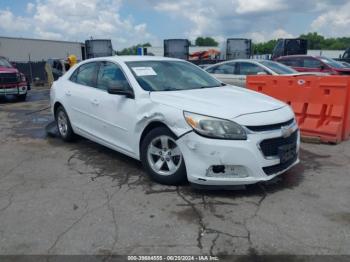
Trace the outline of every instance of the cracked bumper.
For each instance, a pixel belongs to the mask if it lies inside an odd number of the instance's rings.
[[[248,139],[244,141],[224,140],[211,139],[203,137],[193,132],[186,134],[177,141],[183,155],[185,161],[188,179],[190,183],[205,186],[228,186],[253,184],[270,180],[283,173],[300,162],[298,156],[295,160],[282,170],[267,176],[262,168],[278,165],[280,164],[280,160],[277,156],[272,158],[266,158],[260,150],[258,146],[260,142],[266,139],[281,137],[282,135],[280,129],[272,132],[257,134],[249,134]],[[212,166],[218,165],[233,166],[240,172],[244,171],[245,177],[235,177],[222,175],[218,174],[214,177],[208,175]],[[298,131],[297,152],[299,151],[300,141],[300,135]]]

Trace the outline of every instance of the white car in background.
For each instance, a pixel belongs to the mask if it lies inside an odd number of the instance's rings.
[[[292,76],[299,75],[313,75],[317,73],[301,73],[287,66],[280,63],[268,60],[242,59],[238,59],[215,64],[204,69],[211,74],[224,83],[241,87],[246,87],[246,79],[247,75],[288,75]]]
[[[299,133],[293,112],[289,106],[273,98],[241,88],[226,86],[193,64],[182,60],[159,57],[134,56],[116,57],[97,58],[84,61],[75,66],[53,84],[51,91],[51,105],[61,137],[66,141],[70,141],[78,134],[141,161],[145,169],[152,179],[164,184],[175,185],[187,180],[198,186],[224,186],[251,184],[272,179],[298,163]]]

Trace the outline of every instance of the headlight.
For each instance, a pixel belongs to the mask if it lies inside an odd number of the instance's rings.
[[[21,82],[26,82],[26,80],[25,75],[21,73],[20,75],[21,79]]]
[[[221,139],[234,140],[246,140],[247,136],[245,130],[238,124],[232,121],[201,115],[187,112],[184,112],[184,116],[187,123],[198,133],[206,137]]]

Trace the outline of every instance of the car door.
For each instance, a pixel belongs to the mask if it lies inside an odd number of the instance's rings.
[[[100,63],[97,79],[97,88],[98,94],[96,99],[98,100],[94,110],[98,121],[97,130],[100,139],[128,153],[133,153],[133,146],[136,142],[132,134],[136,119],[136,104],[134,98],[129,98],[123,95],[110,94],[107,89],[115,87],[125,89],[129,89],[133,91],[123,71],[120,66],[112,62],[105,61]]]
[[[277,62],[281,63],[294,69],[297,71],[302,72],[304,72],[303,62],[302,58],[296,57],[284,57],[286,58],[277,59]]]
[[[236,63],[234,62],[230,62],[228,63],[220,64],[207,69],[206,71],[211,74],[222,82],[227,84],[234,85],[238,85],[240,81],[239,78],[240,77],[235,74],[236,68]]]
[[[65,100],[67,105],[68,105],[66,109],[70,118],[72,125],[80,131],[90,134],[94,134],[96,129],[96,118],[94,110],[93,111],[94,107],[97,102],[96,91],[96,82],[98,66],[98,62],[89,62],[91,63],[86,63],[77,68],[70,78],[69,85],[65,89]]]
[[[236,72],[239,77],[239,81],[238,86],[242,87],[246,87],[246,78],[248,75],[269,74],[264,68],[254,63],[248,62],[237,62],[236,67]]]
[[[319,60],[315,58],[311,57],[306,57],[308,58],[303,58],[303,64],[304,72],[323,72],[325,73],[330,71],[330,68]]]

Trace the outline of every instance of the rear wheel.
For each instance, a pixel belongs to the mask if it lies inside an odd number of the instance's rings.
[[[56,115],[56,121],[58,130],[61,137],[64,141],[69,142],[73,141],[75,137],[75,135],[71,126],[70,121],[67,114],[65,110],[62,106],[59,106],[56,111],[55,117]]]
[[[176,137],[170,130],[164,127],[160,127],[150,131],[142,141],[141,150],[141,160],[144,167],[151,178],[159,183],[167,185],[177,185],[185,182],[187,177],[184,159],[179,147],[176,142]]]

